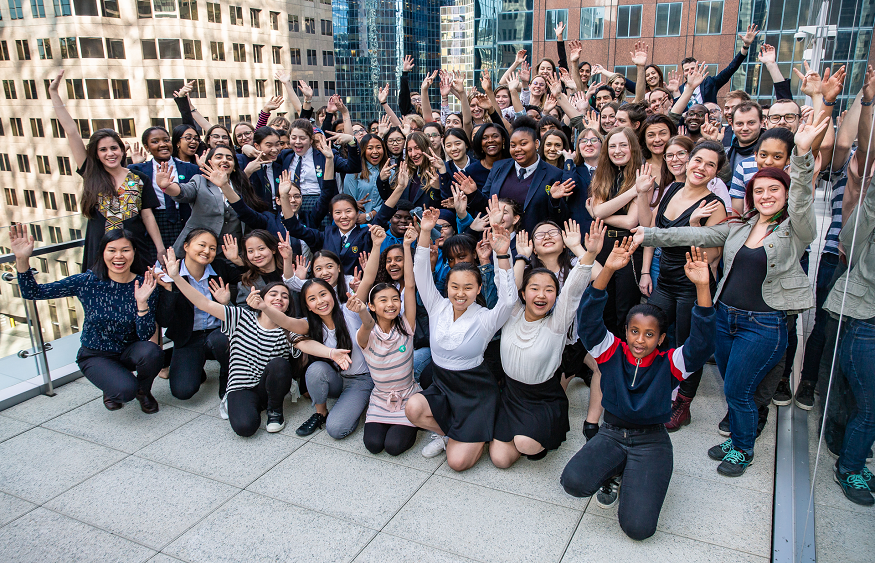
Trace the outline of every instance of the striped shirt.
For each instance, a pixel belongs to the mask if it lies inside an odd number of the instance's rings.
[[[839,255],[839,234],[842,228],[842,204],[843,196],[847,181],[847,176],[843,176],[834,185],[832,189],[831,204],[831,220],[829,228],[825,236],[823,252]]]
[[[739,161],[734,170],[730,188],[729,194],[732,199],[745,199],[745,187],[750,179],[755,175],[758,170],[758,166],[754,156],[749,156]]]
[[[292,348],[286,331],[279,327],[269,330],[259,325],[257,312],[241,307],[225,306],[225,318],[221,326],[222,332],[228,336],[230,341],[230,362],[227,392],[256,387],[260,381],[267,363],[274,358],[287,358],[291,355],[297,357],[301,352]]]
[[[413,378],[413,332],[405,318],[400,316],[407,335],[402,335],[394,325],[388,335],[376,323],[370,334],[367,346],[362,351],[369,368],[374,384],[370,399],[366,417],[366,424],[371,422],[409,426],[415,426],[406,418],[405,409],[408,398],[422,390]]]

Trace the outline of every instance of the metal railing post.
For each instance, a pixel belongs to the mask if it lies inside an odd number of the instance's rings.
[[[23,359],[33,356],[35,360],[38,374],[42,376],[44,390],[44,394],[48,396],[55,396],[51,379],[51,375],[46,355],[46,351],[52,349],[52,345],[43,341],[41,325],[38,312],[35,301],[22,298],[25,308],[26,318],[32,347],[31,350],[20,350],[17,355]],[[13,278],[11,273],[4,273],[3,276],[4,281],[11,281]],[[32,268],[32,272],[35,274],[36,270]]]

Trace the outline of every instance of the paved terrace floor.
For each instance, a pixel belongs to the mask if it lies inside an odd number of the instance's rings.
[[[486,457],[464,474],[448,469],[443,455],[429,460],[419,454],[429,435],[421,431],[417,444],[402,456],[372,455],[363,447],[361,430],[338,442],[321,431],[304,440],[295,436],[294,429],[313,412],[308,401],[286,402],[287,429],[277,435],[260,432],[248,439],[239,438],[218,415],[217,364],[208,362],[208,381],[194,398],[185,402],[172,399],[165,380],[156,380],[154,392],[162,406],[158,415],[144,415],[135,401],[115,413],[105,410],[98,390],[83,378],[60,388],[56,397],[39,396],[0,413],[0,560],[4,562],[222,562],[226,561],[377,562],[650,562],[765,562],[771,555],[775,412],[756,446],[756,461],[741,479],[721,478],[705,450],[722,440],[715,430],[726,409],[716,367],[708,365],[693,409],[693,424],[674,434],[674,472],[656,535],[640,543],[626,538],[617,524],[616,509],[601,509],[593,500],[568,497],[558,483],[565,462],[585,443],[581,431],[589,389],[578,379],[570,387],[572,429],[563,447],[537,463],[522,459],[509,470],[497,470]]]

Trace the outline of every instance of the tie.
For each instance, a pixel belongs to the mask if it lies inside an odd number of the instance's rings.
[[[292,181],[296,186],[300,186],[300,179],[302,170],[303,160],[303,156],[299,156],[297,164],[294,172]]]
[[[525,178],[526,173],[526,169],[522,168],[520,168],[518,172],[518,177],[519,181],[523,181]]]

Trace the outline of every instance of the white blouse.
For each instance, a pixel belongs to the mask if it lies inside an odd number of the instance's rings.
[[[483,355],[487,346],[499,328],[507,321],[517,300],[515,283],[512,269],[495,269],[495,276],[498,298],[496,306],[492,310],[473,303],[458,319],[454,320],[454,313],[452,305],[448,299],[441,296],[435,286],[432,276],[429,248],[417,246],[414,264],[414,277],[420,296],[429,316],[430,342],[432,361],[441,368],[449,370],[466,370],[475,368],[483,362]]]
[[[530,385],[542,383],[550,379],[559,367],[566,342],[565,336],[576,317],[580,300],[590,280],[592,266],[579,263],[569,272],[568,277],[556,301],[552,313],[541,319],[531,322],[525,320],[525,305],[519,301],[514,305],[512,315],[502,329],[500,349],[502,364],[507,376],[519,382]]]

